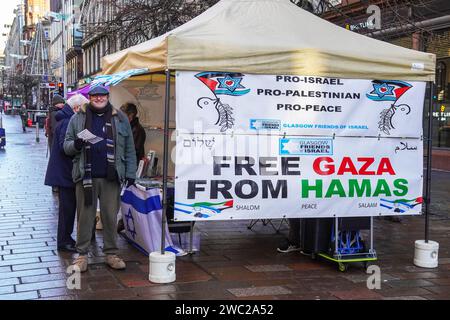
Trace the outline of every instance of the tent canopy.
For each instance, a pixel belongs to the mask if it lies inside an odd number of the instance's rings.
[[[417,81],[434,81],[435,66],[436,58],[434,54],[425,53],[397,46],[354,33],[320,18],[298,7],[287,0],[223,0],[200,15],[183,25],[163,35],[140,44],[104,57],[102,61],[103,74],[110,74],[137,68],[148,68],[152,73],[165,70],[224,71],[260,74],[291,74],[358,79],[387,79]]]

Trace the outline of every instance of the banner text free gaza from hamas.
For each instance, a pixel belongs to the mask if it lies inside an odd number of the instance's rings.
[[[422,106],[425,87],[423,83],[381,80],[338,79],[295,76],[252,75],[206,72],[180,72],[177,76],[177,129],[181,132],[177,139],[175,211],[180,220],[207,218],[213,220],[240,218],[321,217],[339,215],[357,216],[395,214],[420,214],[422,198],[422,165],[421,131]],[[310,204],[313,210],[306,212],[298,210],[299,205]]]
[[[222,179],[200,180],[188,180],[186,198],[190,200],[207,197],[212,200],[221,198],[228,199],[238,198],[243,199],[251,199],[257,197],[264,199],[285,199],[289,197],[288,183],[287,179],[273,179],[274,176],[300,176],[299,182],[301,186],[301,198],[305,199],[312,198],[379,197],[404,196],[408,195],[408,179],[399,177],[390,182],[382,177],[389,176],[396,176],[396,171],[388,157],[377,159],[373,157],[343,157],[340,161],[330,156],[318,157],[313,161],[312,168],[304,168],[313,171],[319,178],[315,179],[302,179],[302,169],[300,157],[281,157],[279,164],[276,157],[260,157],[256,159],[248,156],[242,157],[214,156],[211,171],[213,177],[219,178],[223,175],[235,175],[243,178],[234,184],[230,180]],[[256,176],[267,177],[271,179],[262,179],[259,185],[252,177]],[[341,180],[342,175],[356,177],[345,181]],[[336,176],[332,179],[319,179],[326,176]]]

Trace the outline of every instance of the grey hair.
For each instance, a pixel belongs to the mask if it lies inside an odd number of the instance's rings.
[[[67,98],[67,103],[72,109],[77,106],[81,106],[89,102],[89,100],[81,94],[76,94],[74,95],[68,99]]]

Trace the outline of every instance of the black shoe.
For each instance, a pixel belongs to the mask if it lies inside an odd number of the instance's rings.
[[[290,252],[299,251],[301,250],[300,246],[289,242],[288,240],[285,240],[278,246],[277,251],[282,253],[286,253]]]
[[[300,253],[303,255],[308,256],[312,256],[312,253],[306,250],[300,250]]]
[[[58,251],[71,252],[77,252],[77,251],[74,245],[70,244],[66,244],[68,245],[63,245],[58,247],[57,249]]]

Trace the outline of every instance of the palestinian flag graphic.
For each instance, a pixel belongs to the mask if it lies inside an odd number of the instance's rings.
[[[380,199],[380,206],[386,208],[395,212],[404,213],[418,205],[423,203],[423,198],[421,197],[417,197],[419,198],[411,199],[400,199],[394,200]]]
[[[182,213],[191,214],[198,218],[208,218],[220,214],[224,210],[232,208],[234,201],[229,199],[228,201],[215,203],[209,202],[198,202],[191,204],[184,204],[179,202],[175,202],[175,206],[174,210]]]

